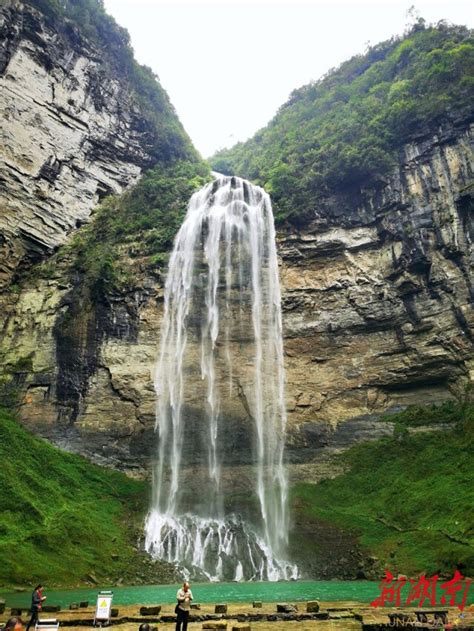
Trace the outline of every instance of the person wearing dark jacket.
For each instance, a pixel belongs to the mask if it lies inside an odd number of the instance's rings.
[[[43,586],[40,584],[35,587],[35,588],[32,594],[31,614],[31,618],[26,628],[26,631],[30,631],[29,630],[31,626],[35,626],[38,621],[39,612],[41,609],[42,603],[47,597],[42,595]]]

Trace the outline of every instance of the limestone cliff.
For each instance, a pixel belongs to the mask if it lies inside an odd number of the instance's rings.
[[[61,446],[131,472],[147,474],[155,452],[153,371],[161,329],[163,271],[150,257],[129,259],[131,249],[140,252],[140,241],[123,251],[123,264],[135,271],[126,285],[90,301],[80,270],[71,268],[72,251],[61,246],[72,232],[81,234],[94,206],[105,194],[118,193],[136,180],[142,170],[157,160],[152,130],[133,87],[72,22],[59,29],[28,4],[10,1],[0,9],[3,130],[0,221],[2,233],[0,267],[2,283],[15,282],[0,295],[3,322],[0,355],[4,369],[3,394],[17,398],[22,422]],[[444,400],[472,374],[472,143],[472,127],[465,116],[452,123],[436,124],[411,138],[400,150],[398,165],[377,186],[349,189],[327,199],[302,226],[279,229],[278,242],[283,297],[288,417],[288,458],[293,479],[314,480],[337,473],[330,460],[332,453],[356,441],[372,439],[392,430],[389,424],[377,424],[378,415],[412,403],[421,404]],[[233,461],[228,464],[230,476],[238,469],[244,489],[248,444],[245,390],[238,390],[232,420]],[[40,258],[49,260],[48,267],[36,263]],[[175,116],[169,108],[162,116]]]
[[[51,253],[64,242],[69,234],[88,219],[94,206],[106,195],[121,192],[138,178],[143,168],[148,167],[157,160],[152,154],[157,134],[144,111],[129,71],[118,72],[104,42],[103,46],[84,37],[79,27],[71,21],[53,19],[26,3],[10,0],[0,6],[0,107],[2,114],[0,156],[0,284],[5,286],[20,273],[22,263],[26,266]],[[163,118],[174,115],[165,94]],[[119,51],[127,50],[125,46],[118,47]],[[156,90],[162,90],[156,81]]]
[[[468,126],[413,142],[405,147],[402,160],[382,190],[366,190],[358,199],[339,199],[302,231],[281,231],[278,240],[283,297],[289,430],[288,453],[294,479],[313,479],[337,473],[328,463],[331,453],[358,440],[372,439],[392,429],[375,421],[380,414],[413,403],[430,403],[450,398],[452,388],[468,379],[472,365],[472,313],[470,309],[470,291],[472,220],[468,183],[472,175],[471,133]],[[5,320],[2,353],[22,392],[22,421],[64,447],[125,469],[147,471],[156,448],[153,433],[155,395],[152,382],[162,314],[162,276],[149,266],[141,270],[137,283],[94,309],[80,314],[72,331],[58,334],[57,326],[82,280],[64,273],[67,253],[47,277],[29,281],[17,294],[4,295]],[[64,400],[64,379],[77,377],[84,371],[95,343],[96,355],[83,393],[73,401]],[[243,424],[240,438],[237,430],[235,443],[236,459],[229,468],[245,462],[246,443]],[[245,396],[241,396],[237,417],[245,417]],[[67,392],[74,393],[74,383]]]

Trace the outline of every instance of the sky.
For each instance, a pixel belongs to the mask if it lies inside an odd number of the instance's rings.
[[[209,157],[217,150],[247,139],[268,123],[293,90],[321,76],[355,54],[363,53],[366,48],[403,32],[407,24],[413,21],[407,12],[414,3],[417,14],[433,24],[444,18],[449,22],[474,26],[474,3],[463,0],[398,0],[334,1],[311,0],[290,2],[286,1],[215,0],[211,1],[189,0],[104,0],[105,7],[120,25],[128,29],[137,60],[151,67],[168,93],[181,121],[194,144],[204,157]]]

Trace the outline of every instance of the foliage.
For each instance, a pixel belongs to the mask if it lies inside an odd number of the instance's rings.
[[[442,21],[435,27],[425,27],[423,20],[418,20],[413,29],[402,38],[393,38],[368,49],[367,54],[355,56],[316,82],[295,90],[271,122],[248,141],[218,152],[210,161],[215,170],[228,174],[235,174],[254,180],[272,194],[278,220],[289,218],[296,223],[314,211],[323,198],[341,191],[350,192],[360,187],[376,185],[394,168],[399,148],[409,140],[472,113],[473,96],[474,44],[471,32],[463,26],[449,26]]]
[[[397,437],[356,445],[338,457],[347,470],[336,478],[324,480],[318,484],[298,484],[293,492],[293,501],[301,519],[318,519],[356,534],[362,547],[393,571],[413,575],[419,572],[452,574],[457,566],[467,575],[474,574],[474,470],[472,466],[472,452],[474,445],[474,406],[470,404],[465,407],[462,417],[450,432],[439,431],[407,434],[401,442]],[[431,408],[423,411],[424,423],[437,420],[439,411],[435,410],[430,418]]]
[[[178,159],[197,159],[197,154],[184,130],[166,93],[160,84],[157,76],[149,67],[136,63],[128,31],[116,23],[113,17],[107,14],[102,0],[27,0],[32,6],[41,11],[57,32],[62,33],[72,42],[77,41],[79,32],[88,42],[98,46],[103,63],[113,68],[113,73],[120,77],[128,86],[141,112],[141,125],[148,138],[145,149],[152,157],[155,162],[165,162]]]
[[[119,197],[108,197],[96,211],[93,221],[75,235],[68,250],[73,256],[73,266],[83,277],[83,284],[91,290],[92,298],[97,298],[114,289],[120,289],[130,284],[130,268],[123,251],[128,250],[131,256],[148,256],[152,265],[161,267],[166,261],[166,252],[171,248],[174,236],[182,221],[190,196],[209,179],[209,168],[202,162],[181,161],[165,165],[158,165],[144,174],[140,180],[131,190]],[[138,243],[137,252],[133,247]]]
[[[49,585],[71,585],[83,581],[88,573],[93,572],[98,578],[128,576],[136,556],[131,533],[146,509],[147,489],[145,483],[133,480],[121,473],[95,466],[81,457],[60,451],[41,439],[30,434],[17,424],[9,414],[0,408],[0,507],[0,543],[1,581],[3,585],[41,583]],[[119,555],[115,561],[112,555]]]
[[[415,405],[409,406],[403,411],[392,414],[388,414],[381,417],[381,421],[393,422],[397,425],[417,427],[430,424],[445,423],[457,423],[461,422],[472,407],[470,400],[461,401],[453,399],[454,400],[448,400],[438,405],[434,404],[430,406],[419,406]]]

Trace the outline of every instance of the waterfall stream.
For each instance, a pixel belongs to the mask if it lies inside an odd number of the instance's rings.
[[[213,580],[277,580],[297,577],[297,567],[284,560],[288,529],[287,500],[287,482],[283,460],[286,421],[280,292],[273,217],[269,196],[261,189],[239,178],[220,176],[192,196],[185,219],[177,235],[170,259],[165,289],[161,343],[155,377],[157,397],[156,427],[159,435],[157,462],[154,474],[152,507],[146,521],[146,548],[155,557],[178,563],[192,577]]]

